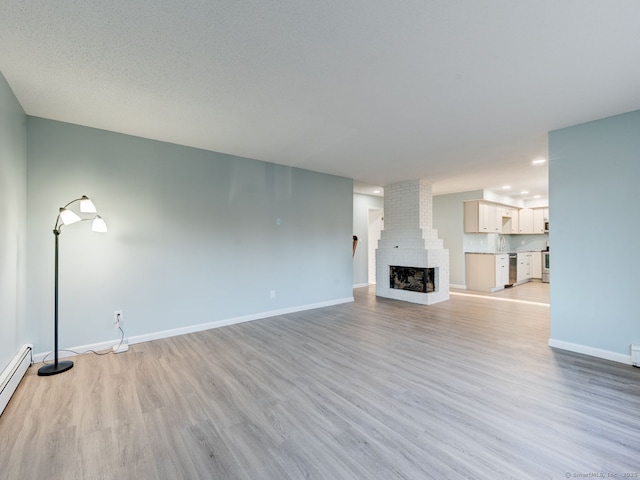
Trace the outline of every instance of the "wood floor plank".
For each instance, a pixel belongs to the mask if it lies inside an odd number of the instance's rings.
[[[37,365],[30,368],[0,420],[0,470],[3,479],[45,478],[56,479],[301,479],[432,479],[566,478],[566,474],[618,474],[640,472],[640,369],[549,348],[548,285],[537,282],[492,295],[453,295],[449,301],[428,307],[375,297],[373,286],[354,290],[355,302],[140,344],[120,355],[76,356],[74,369],[57,376],[37,377]]]

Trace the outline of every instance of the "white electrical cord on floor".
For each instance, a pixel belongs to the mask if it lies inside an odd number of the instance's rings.
[[[112,349],[104,352],[97,352],[94,350],[87,350],[83,352],[79,352],[69,349],[59,349],[59,351],[71,352],[77,355],[80,355],[84,353],[92,353],[96,355],[104,355],[112,353],[122,353],[128,351],[129,347],[124,339],[125,335],[123,329],[118,324],[118,328],[121,333],[121,337],[120,342],[112,347]],[[42,363],[46,365],[46,359],[54,352],[48,352],[45,356]]]

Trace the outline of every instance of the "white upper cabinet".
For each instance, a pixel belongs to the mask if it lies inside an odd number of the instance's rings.
[[[519,225],[519,217],[517,208],[507,207],[499,207],[499,211],[501,212],[501,218],[499,218],[499,225],[501,225],[501,233],[506,234],[516,234],[520,232],[518,231]]]
[[[519,210],[519,234],[530,234],[534,233],[533,209],[528,208],[523,208]]]
[[[529,234],[545,234],[545,221],[548,221],[548,208],[520,208],[503,205],[481,200],[464,201],[464,233]]]
[[[541,234],[545,233],[544,224],[545,220],[544,211],[546,209],[540,208],[534,208],[533,211],[533,234]]]
[[[465,233],[499,233],[498,225],[500,225],[497,220],[497,210],[496,205],[489,202],[479,201],[468,201],[464,202],[464,229]]]
[[[499,233],[498,222],[498,213],[497,206],[490,203],[480,202],[479,206],[482,217],[482,225],[488,233]]]

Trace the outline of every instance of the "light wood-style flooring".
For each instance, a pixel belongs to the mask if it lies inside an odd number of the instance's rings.
[[[276,317],[132,346],[128,352],[116,355],[75,357],[74,369],[54,377],[37,377],[37,365],[32,366],[0,419],[0,477],[5,480],[24,479],[251,479],[505,479],[577,478],[589,474],[640,474],[640,369],[549,348],[549,306],[538,303],[502,301],[491,296],[452,295],[451,300],[428,307],[375,297],[374,287],[355,289],[353,303]]]

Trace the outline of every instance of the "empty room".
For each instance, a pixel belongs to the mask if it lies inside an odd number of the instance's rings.
[[[0,10],[0,477],[8,479],[366,479],[637,478],[640,474],[640,320],[634,299],[640,262],[635,243],[640,234],[635,208],[640,204],[639,3],[629,0],[488,2],[230,2],[26,2],[7,0]]]

